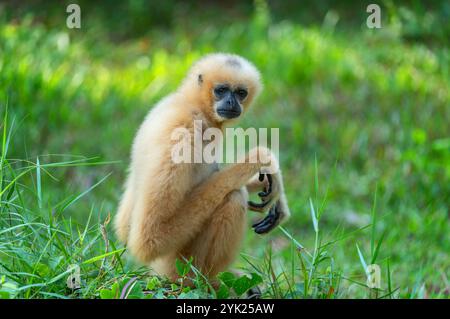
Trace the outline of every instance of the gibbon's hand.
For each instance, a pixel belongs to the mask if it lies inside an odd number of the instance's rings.
[[[267,211],[275,202],[279,197],[281,188],[279,183],[281,182],[276,174],[264,174],[260,173],[259,178],[260,181],[263,182],[266,176],[268,182],[266,186],[263,191],[259,192],[258,195],[262,201],[261,203],[256,203],[252,201],[248,201],[248,206],[250,210],[262,212]]]
[[[269,212],[266,217],[259,221],[253,224],[252,226],[254,230],[257,234],[262,234],[267,233],[273,229],[279,224],[282,214],[280,201],[277,201],[275,205],[272,206]]]
[[[263,191],[258,194],[262,201],[262,203],[256,203],[249,201],[248,204],[249,209],[256,211],[265,211],[270,207],[269,212],[266,217],[252,225],[255,232],[259,234],[263,234],[269,232],[281,223],[289,218],[290,213],[285,194],[283,189],[281,173],[279,172],[275,174],[260,174],[258,179],[262,182],[267,175],[268,184]]]

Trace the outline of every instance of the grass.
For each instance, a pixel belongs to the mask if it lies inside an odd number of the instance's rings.
[[[381,31],[365,29],[365,9],[320,4],[316,16],[312,3],[302,12],[257,0],[254,5],[243,5],[242,10],[228,9],[233,23],[223,19],[214,6],[200,14],[188,5],[177,5],[175,10],[161,8],[161,18],[147,22],[128,2],[131,25],[119,23],[111,30],[115,18],[102,15],[101,8],[82,3],[84,25],[81,30],[68,30],[57,5],[46,7],[40,1],[33,7],[6,8],[0,14],[0,113],[3,119],[1,127],[0,186],[0,298],[149,298],[242,297],[248,288],[257,284],[266,298],[448,298],[450,261],[449,221],[450,183],[450,114],[448,29],[443,22],[449,9],[444,2],[437,2],[424,9],[416,2],[411,6],[384,1],[381,7],[387,11]],[[249,232],[234,268],[240,269],[242,274],[222,273],[220,291],[213,292],[200,273],[194,271],[196,288],[148,275],[145,268],[135,264],[115,238],[110,225],[122,189],[132,138],[143,117],[154,103],[177,86],[192,62],[201,55],[213,51],[227,51],[240,54],[255,62],[263,75],[265,90],[258,102],[242,121],[242,127],[280,127],[281,160],[286,182],[286,189],[293,216],[287,224],[264,237]],[[381,289],[368,288],[366,271],[369,264],[380,265]],[[68,289],[67,278],[79,268],[81,276],[80,289]],[[181,276],[191,269],[189,261],[179,261],[177,268]],[[348,15],[349,9],[354,20],[331,19]]]

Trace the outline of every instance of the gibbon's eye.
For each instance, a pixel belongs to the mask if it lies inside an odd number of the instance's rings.
[[[240,100],[242,100],[246,98],[248,94],[247,90],[243,89],[238,89],[236,92],[236,93],[238,96]]]
[[[218,86],[214,89],[214,93],[217,97],[221,97],[222,96],[229,90],[228,87],[224,86]]]

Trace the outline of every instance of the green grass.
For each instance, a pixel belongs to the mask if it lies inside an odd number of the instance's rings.
[[[264,297],[287,298],[448,298],[450,265],[449,211],[450,195],[450,64],[448,19],[449,9],[445,2],[434,2],[425,11],[419,1],[410,6],[383,1],[383,27],[380,31],[365,28],[365,8],[336,7],[324,1],[316,7],[310,4],[303,10],[266,4],[260,1],[228,11],[233,23],[228,21],[219,7],[211,7],[199,14],[192,6],[178,4],[174,10],[161,7],[161,17],[145,20],[132,4],[144,6],[142,2],[127,2],[129,24],[118,22],[114,12],[106,17],[101,8],[84,4],[82,30],[68,30],[65,26],[65,16],[57,5],[0,9],[0,114],[3,119],[1,127],[0,186],[0,298],[97,298],[128,297],[147,298],[240,297],[249,286],[258,284]],[[222,285],[218,292],[212,292],[202,275],[196,272],[196,289],[147,275],[145,267],[135,264],[115,238],[110,225],[122,190],[133,136],[142,119],[154,103],[176,87],[193,61],[204,54],[212,51],[226,51],[243,55],[255,63],[262,72],[265,88],[261,97],[240,124],[245,127],[280,127],[280,158],[285,178],[287,194],[293,216],[286,225],[263,237],[249,231],[236,265],[243,275],[236,276],[227,272],[221,275]],[[375,263],[381,268],[381,290],[366,287],[365,265]],[[75,265],[81,268],[81,289],[69,289],[66,282]],[[191,266],[180,261],[178,268],[181,275]],[[336,24],[335,15],[343,17]]]

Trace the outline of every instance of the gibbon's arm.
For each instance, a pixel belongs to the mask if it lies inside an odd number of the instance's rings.
[[[172,164],[164,171],[160,171],[158,175],[164,176],[165,184],[160,184],[157,190],[153,189],[150,196],[141,197],[136,204],[134,215],[132,219],[128,246],[135,256],[143,262],[149,262],[160,256],[178,251],[198,234],[203,224],[231,191],[239,189],[244,186],[251,177],[269,164],[263,164],[271,162],[271,170],[279,168],[275,158],[268,149],[259,147],[250,151],[245,162],[231,165],[222,170],[215,173],[208,179],[190,191],[186,188],[182,189],[179,184],[189,172],[184,164]]]

